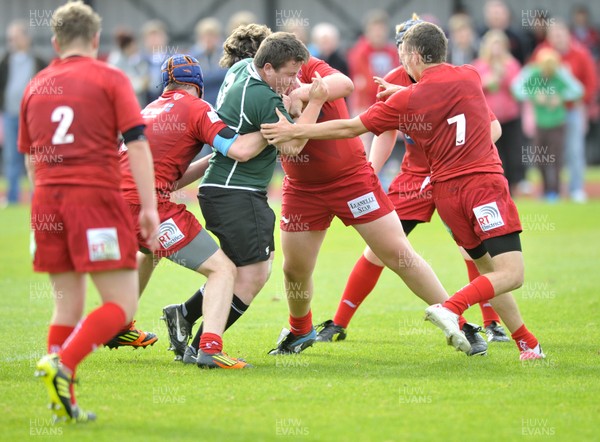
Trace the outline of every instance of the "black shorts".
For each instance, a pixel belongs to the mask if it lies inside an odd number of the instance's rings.
[[[237,189],[229,189],[217,187],[204,186],[199,189],[198,198],[203,216],[205,220],[205,227],[219,239],[221,247],[225,254],[239,267],[268,260],[271,253],[275,249],[274,242],[275,214],[268,204],[266,192],[252,191]]]

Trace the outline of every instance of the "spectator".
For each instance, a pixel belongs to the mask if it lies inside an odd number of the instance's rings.
[[[447,59],[448,63],[458,66],[469,64],[477,57],[478,47],[478,43],[471,19],[468,15],[461,13],[452,16],[449,20],[448,55]]]
[[[483,36],[479,53],[479,58],[475,60],[473,64],[480,74],[484,92],[488,105],[496,116],[502,127],[502,135],[496,143],[503,165],[505,175],[508,181],[512,193],[525,175],[525,170],[521,152],[522,140],[520,112],[519,104],[512,95],[510,85],[520,72],[520,64],[512,55],[509,50],[509,41],[505,33],[499,30],[490,30]]]
[[[586,47],[587,47],[596,61],[600,60],[600,32],[591,25],[590,20],[590,16],[588,8],[583,5],[578,5],[573,8],[572,19],[572,24],[571,31],[574,38],[576,40]]]
[[[243,11],[239,11],[230,17],[227,26],[227,31],[229,36],[234,30],[240,26],[243,26],[255,23],[258,23],[258,19],[254,13],[246,10],[241,10]]]
[[[8,183],[6,201],[7,205],[18,204],[20,197],[20,179],[24,173],[24,156],[17,151],[17,142],[20,105],[24,90],[32,77],[46,66],[46,62],[31,51],[31,39],[28,33],[27,23],[21,20],[17,20],[10,23],[6,32],[8,51],[0,61],[0,105],[3,112],[4,137],[3,156],[4,175]]]
[[[597,78],[593,58],[588,49],[572,38],[567,25],[560,20],[556,20],[553,25],[548,28],[546,41],[539,45],[534,53],[534,59],[540,49],[550,47],[556,50],[561,56],[561,63],[567,66],[570,71],[584,87],[583,103],[580,99],[567,104],[567,116],[565,132],[565,157],[570,176],[569,191],[571,198],[576,202],[583,203],[587,201],[587,197],[584,187],[584,177],[586,164],[585,151],[585,137],[588,125],[588,106],[591,110],[595,104],[597,89]]]
[[[348,75],[348,65],[345,59],[339,51],[340,37],[337,27],[330,23],[318,23],[313,29],[311,35],[312,42],[315,49],[315,56],[323,60],[332,67],[346,75]]]
[[[114,33],[115,42],[117,46],[116,50],[111,51],[108,57],[107,62],[121,70],[125,73],[131,82],[138,101],[141,107],[146,106],[146,94],[149,84],[149,69],[148,62],[143,58],[138,46],[133,32],[127,29],[119,29]]]
[[[196,26],[196,43],[191,49],[191,55],[199,61],[202,70],[204,81],[204,92],[203,99],[212,105],[216,105],[216,99],[221,85],[225,77],[227,70],[223,68],[219,65],[219,61],[223,54],[222,39],[222,27],[220,22],[216,18],[211,17],[201,20]]]
[[[348,53],[348,63],[351,77],[356,87],[351,97],[352,110],[354,114],[359,114],[375,103],[378,86],[373,80],[373,76],[383,77],[399,64],[397,49],[389,40],[389,33],[390,27],[387,14],[383,11],[375,10],[368,15],[364,29],[364,33]]]
[[[169,52],[177,52],[176,48],[169,50],[168,43],[169,42],[166,25],[161,20],[150,20],[143,25],[142,30],[144,49],[144,58],[148,64],[149,68],[149,84],[146,93],[146,103],[152,102],[160,96],[162,92],[161,64],[169,57]]]
[[[484,16],[485,26],[480,35],[484,34],[489,30],[496,29],[504,32],[509,40],[510,44],[510,52],[517,60],[523,66],[530,52],[530,48],[525,48],[522,37],[510,27],[511,15],[509,8],[503,0],[488,0],[484,6]]]
[[[567,120],[567,109],[564,102],[579,100],[583,94],[583,89],[578,80],[560,63],[560,54],[552,48],[546,47],[537,52],[534,64],[526,66],[514,82],[512,89],[516,97],[520,100],[530,100],[533,104],[535,117],[536,129],[533,146],[525,150],[524,154],[531,163],[539,166],[542,174],[544,195],[547,201],[554,202],[559,198],[560,190],[560,173],[562,165],[562,154],[565,142],[565,124]]]

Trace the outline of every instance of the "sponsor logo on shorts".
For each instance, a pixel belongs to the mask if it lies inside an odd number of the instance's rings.
[[[121,258],[117,232],[116,228],[97,228],[93,229],[87,229],[86,233],[87,237],[89,254],[89,258],[91,262],[114,260],[120,260]]]
[[[379,204],[373,192],[364,195],[347,202],[348,206],[352,213],[355,218],[359,217],[377,210],[380,208]]]
[[[505,225],[502,217],[500,213],[496,202],[492,202],[487,204],[486,204],[473,208],[474,213],[480,226],[481,230],[485,232]]]
[[[184,239],[185,235],[181,231],[171,217],[169,219],[161,223],[159,227],[159,234],[158,239],[163,249],[167,249]]]

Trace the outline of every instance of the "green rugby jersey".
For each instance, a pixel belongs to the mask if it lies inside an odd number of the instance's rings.
[[[226,124],[241,135],[259,131],[261,123],[274,123],[278,121],[278,117],[275,111],[277,107],[292,122],[284,107],[281,97],[262,80],[253,63],[253,59],[249,58],[240,61],[230,68],[220,89],[217,100],[217,113]],[[227,187],[241,189],[266,191],[268,185],[272,177],[276,161],[277,152],[274,146],[269,145],[257,156],[246,162],[239,162],[225,156],[218,152],[214,151],[200,186]]]

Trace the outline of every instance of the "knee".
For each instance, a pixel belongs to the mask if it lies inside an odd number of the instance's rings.
[[[295,264],[289,261],[285,261],[283,266],[283,270],[284,274],[286,280],[291,281],[300,281],[310,277],[311,273],[311,270],[301,265]]]
[[[208,277],[215,275],[219,277],[235,280],[237,273],[236,265],[220,250],[212,256],[197,269],[198,272],[203,273]]]

